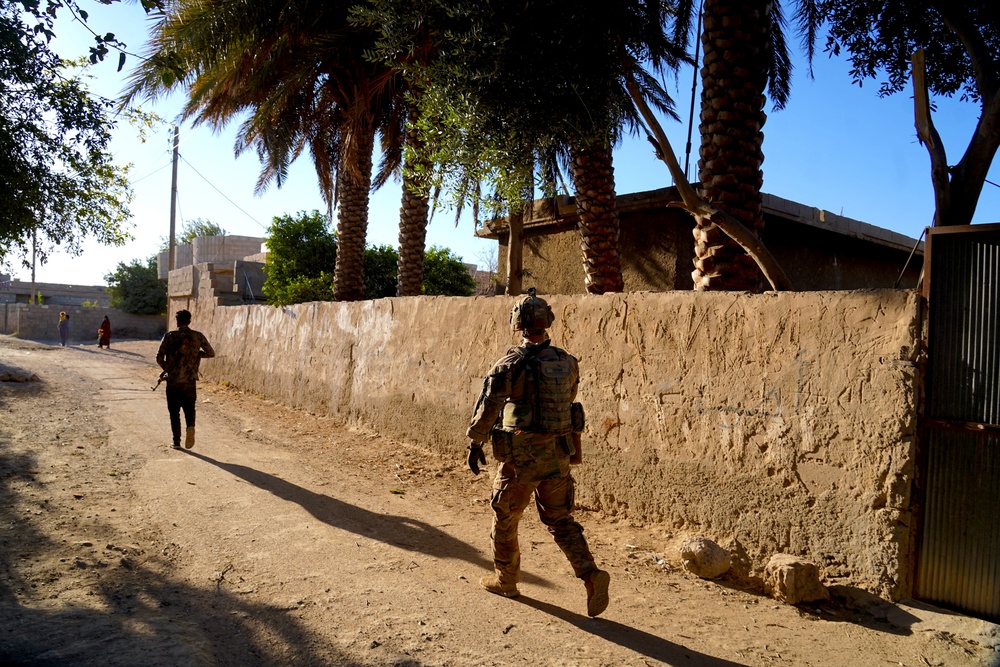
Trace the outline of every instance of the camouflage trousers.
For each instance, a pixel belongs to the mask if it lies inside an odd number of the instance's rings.
[[[541,520],[567,558],[577,577],[582,577],[597,568],[583,534],[583,527],[573,519],[572,512],[575,494],[574,481],[570,473],[569,456],[550,438],[545,442],[539,442],[536,436],[533,454],[515,453],[515,461],[501,463],[493,482],[491,506],[493,511],[493,518],[491,534],[495,569],[501,582],[505,584],[517,584],[520,574],[520,554],[518,538],[519,521],[533,496]]]

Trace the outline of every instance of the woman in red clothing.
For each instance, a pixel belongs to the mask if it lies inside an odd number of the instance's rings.
[[[99,348],[106,348],[110,349],[111,325],[108,316],[105,316],[103,321],[99,329],[99,341],[98,339]]]

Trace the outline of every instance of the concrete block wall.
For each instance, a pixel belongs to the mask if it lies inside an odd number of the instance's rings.
[[[739,540],[759,570],[776,551],[804,555],[818,564],[828,583],[855,586],[894,600],[911,594],[913,557],[912,498],[919,375],[914,362],[919,347],[920,309],[918,296],[907,290],[763,294],[670,292],[547,297],[557,316],[551,338],[581,359],[581,399],[588,413],[584,464],[575,469],[578,503],[606,514],[657,526],[669,535],[704,534],[720,542]],[[222,381],[293,406],[372,427],[388,436],[421,444],[460,464],[464,459],[464,432],[484,374],[515,340],[508,328],[509,297],[412,297],[350,303],[313,303],[281,308],[266,306],[216,307],[213,300],[188,295],[171,298],[171,311],[186,307],[195,314],[194,327],[207,334],[219,356],[203,364],[205,379]]]
[[[106,314],[112,325],[112,346],[116,339],[160,339],[167,329],[165,316],[129,314],[117,309],[102,308],[15,304],[4,304],[8,306],[3,312],[5,333],[27,339],[51,342],[59,342],[58,324],[60,311],[69,314],[69,342],[96,344],[98,330]]]
[[[196,237],[193,242],[193,264],[213,263],[217,265],[230,264],[247,256],[260,254],[263,238],[255,237],[228,235],[210,237]]]
[[[193,244],[175,245],[175,270],[192,265],[211,263],[219,265],[229,264],[248,256],[258,256],[262,251],[264,238],[233,235],[224,235],[209,237],[195,237]],[[162,252],[157,255],[158,276],[162,279],[168,279],[169,256],[168,252]]]
[[[175,267],[184,267],[193,264],[193,247],[191,244],[175,245]],[[157,270],[158,278],[162,280],[167,280],[169,272],[169,251],[164,251],[157,254]]]

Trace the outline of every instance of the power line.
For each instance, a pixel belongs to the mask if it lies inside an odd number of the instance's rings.
[[[181,155],[180,159],[186,163],[192,170],[225,199],[261,227],[262,229],[266,229],[266,227],[243,209],[220,190],[210,181],[204,176],[189,162]]]
[[[133,185],[155,174],[169,166],[169,163],[167,163],[158,168],[151,172],[137,179],[131,180],[131,182]]]

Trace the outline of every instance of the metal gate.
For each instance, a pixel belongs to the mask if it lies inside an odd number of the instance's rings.
[[[1000,620],[1000,343],[1000,224],[937,228],[929,230],[925,256],[925,291],[928,301],[928,356],[922,466],[923,511],[914,596],[989,620]]]

